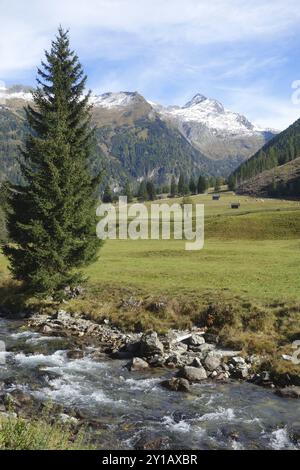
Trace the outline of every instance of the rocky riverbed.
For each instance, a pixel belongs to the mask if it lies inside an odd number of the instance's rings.
[[[97,345],[97,351],[106,354],[115,359],[128,359],[127,367],[131,372],[150,368],[161,367],[177,370],[177,376],[191,383],[209,379],[217,381],[226,381],[230,379],[247,380],[259,385],[273,388],[277,385],[267,370],[262,370],[259,374],[255,372],[264,360],[263,356],[253,355],[247,356],[241,355],[241,351],[231,350],[220,347],[218,336],[209,333],[204,329],[194,327],[190,330],[171,330],[163,335],[159,335],[155,332],[143,333],[125,333],[110,325],[107,319],[101,325],[79,315],[71,315],[62,309],[53,315],[33,315],[28,322],[28,326],[47,335],[59,335],[76,338],[79,345],[90,343]],[[300,388],[287,376],[285,381],[286,391],[282,392],[282,396],[300,396]],[[172,388],[172,383],[177,389],[176,382],[172,381],[165,387]],[[80,351],[73,353],[80,355]],[[277,392],[281,393],[278,386]]]
[[[267,371],[255,375],[254,368],[262,358],[256,356],[244,357],[237,351],[225,350],[218,345],[218,338],[196,327],[190,331],[171,331],[164,335],[158,335],[154,332],[145,334],[126,334],[111,326],[108,321],[98,324],[79,316],[72,316],[64,311],[59,311],[54,315],[35,315],[27,320],[0,319],[0,339],[5,342],[6,350],[1,353],[0,376],[0,413],[13,413],[21,414],[29,416],[34,415],[49,399],[53,404],[52,412],[55,419],[70,421],[75,427],[84,424],[99,447],[114,448],[254,448],[299,448],[300,427],[299,400],[278,397],[274,392],[296,398],[299,394],[298,386],[286,387],[281,391],[275,387]],[[254,383],[265,384],[265,388],[259,387]]]

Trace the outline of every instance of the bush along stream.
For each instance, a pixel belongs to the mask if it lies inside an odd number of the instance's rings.
[[[74,435],[84,431],[89,443],[97,448],[122,449],[300,449],[300,426],[299,405],[300,387],[295,383],[277,384],[267,370],[263,371],[258,367],[264,358],[256,355],[246,357],[239,351],[224,349],[219,346],[217,336],[209,334],[204,330],[196,327],[189,331],[171,330],[162,336],[154,332],[125,334],[105,321],[100,324],[61,310],[52,315],[34,315],[27,319],[19,320],[2,317],[0,321],[0,339],[5,345],[0,353],[0,417],[13,420],[21,416],[30,421],[47,409],[51,419],[56,423],[66,423],[73,429]]]

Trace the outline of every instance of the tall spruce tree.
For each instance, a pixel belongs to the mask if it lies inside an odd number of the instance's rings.
[[[186,183],[185,178],[183,174],[184,173],[180,173],[178,184],[178,192],[180,195],[184,195],[186,192]]]
[[[92,134],[90,119],[89,93],[84,95],[86,78],[77,56],[70,48],[68,32],[59,27],[58,35],[52,43],[51,51],[46,53],[46,59],[38,71],[37,88],[33,95],[33,105],[26,108],[26,115],[31,132],[27,137],[22,161],[20,162],[25,184],[21,186],[12,186],[8,187],[7,206],[7,223],[11,243],[4,246],[4,252],[9,258],[11,270],[15,278],[21,281],[34,292],[53,292],[82,279],[79,268],[96,259],[96,255],[101,242],[96,236],[95,193],[99,178],[92,178],[88,168],[88,161],[91,149]]]
[[[196,194],[197,188],[195,181],[193,177],[191,177],[189,183],[189,190],[191,194]]]
[[[200,195],[201,194],[205,193],[208,187],[208,183],[205,177],[200,175],[198,180],[197,187],[197,191]]]
[[[175,177],[173,174],[171,181],[170,190],[170,195],[171,197],[175,197],[178,191],[178,188]]]
[[[124,196],[128,197],[127,198],[127,202],[129,203],[133,201],[133,197],[131,187],[129,182],[128,180],[125,184],[124,189]]]
[[[144,181],[143,180],[140,184],[138,191],[138,198],[140,201],[144,201],[148,199],[148,196],[146,182]]]
[[[146,184],[146,188],[147,192],[148,200],[153,201],[155,199],[156,195],[156,190],[154,184],[150,181],[149,180]]]
[[[105,203],[112,203],[113,201],[113,194],[109,185],[106,185],[102,196],[102,202]]]

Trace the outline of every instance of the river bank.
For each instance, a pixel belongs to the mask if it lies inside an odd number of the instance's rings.
[[[296,386],[300,385],[300,376],[288,374],[280,376],[273,376],[271,371],[263,369],[266,357],[262,355],[254,354],[248,355],[239,350],[234,350],[221,347],[218,335],[209,333],[207,328],[199,328],[195,326],[188,330],[170,330],[166,333],[158,335],[155,331],[144,333],[123,332],[119,329],[111,325],[107,318],[100,324],[78,315],[72,315],[64,310],[60,310],[53,315],[35,314],[28,321],[29,327],[47,335],[58,335],[75,337],[81,343],[92,343],[97,345],[98,352],[106,354],[112,359],[128,359],[127,368],[132,371],[161,367],[177,370],[177,376],[191,382],[195,382],[208,379],[219,381],[226,381],[230,379],[246,380],[256,384],[275,389],[277,393],[288,396],[300,396],[300,389]],[[80,348],[76,354],[80,357]],[[168,385],[172,388],[172,382]],[[176,388],[176,382],[173,383]]]
[[[163,367],[149,367],[142,370],[130,371],[126,366],[131,359],[111,359],[111,354],[115,355],[114,350],[108,353],[103,350],[109,346],[103,341],[113,331],[115,345],[130,344],[128,340],[140,340],[141,336],[125,335],[118,330],[105,323],[99,326],[103,343],[96,338],[97,328],[94,324],[94,336],[82,334],[82,329],[91,325],[83,319],[70,319],[68,314],[61,312],[51,319],[38,316],[23,320],[0,319],[0,339],[6,343],[6,352],[1,353],[5,360],[0,366],[1,400],[3,412],[16,414],[31,420],[41,416],[43,411],[51,401],[50,416],[55,422],[62,420],[74,427],[74,433],[83,428],[92,444],[98,448],[123,449],[138,448],[203,449],[242,448],[275,449],[288,448],[295,449],[299,447],[299,438],[297,418],[298,401],[284,399],[275,395],[272,390],[242,381],[207,379],[189,383],[189,392],[177,392],[164,388],[161,384],[173,378],[178,369]],[[62,327],[66,321],[73,323],[73,328]],[[47,333],[36,331],[46,327]]]

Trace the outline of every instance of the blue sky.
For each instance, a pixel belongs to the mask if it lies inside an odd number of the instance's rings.
[[[198,92],[219,100],[228,108],[246,115],[251,120],[261,125],[281,129],[285,128],[300,116],[300,105],[293,104],[291,98],[293,91],[291,87],[292,82],[300,79],[300,0],[108,0],[52,0],[48,3],[37,0],[0,0],[1,14],[0,59],[0,79],[9,85],[14,83],[33,84],[36,69],[59,24],[70,29],[72,45],[77,51],[89,77],[89,87],[98,92],[127,90],[138,91],[148,99],[165,104],[183,104]]]

